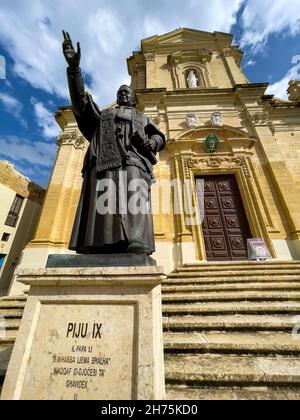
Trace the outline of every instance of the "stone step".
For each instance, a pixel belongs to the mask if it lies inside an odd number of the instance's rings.
[[[277,355],[279,354],[300,355],[300,334],[296,340],[290,333],[282,333],[242,332],[244,333],[217,331],[219,332],[206,331],[196,333],[164,333],[164,345],[165,353],[184,352],[239,354],[270,354]]]
[[[165,372],[167,385],[193,385],[210,386],[214,385],[221,386],[226,384],[231,386],[238,385],[248,386],[257,385],[270,385],[275,386],[279,384],[282,386],[296,386],[300,387],[300,358],[283,356],[271,357],[219,355],[211,354],[207,355],[197,354],[166,354],[165,356]]]
[[[13,309],[7,308],[9,309],[0,309],[0,317],[9,318],[22,318],[23,314],[23,310],[21,309]]]
[[[272,315],[274,316],[266,315],[224,315],[222,316],[179,316],[163,317],[163,324],[165,331],[186,331],[190,330],[197,331],[205,329],[206,330],[233,330],[278,331],[288,331],[291,335],[293,330],[300,322],[300,317],[295,317],[288,315]]]
[[[205,387],[201,388],[182,386],[166,386],[166,400],[179,400],[183,401],[194,400],[194,401],[199,400],[215,401],[224,400],[234,400],[238,401],[243,400],[255,400],[259,401],[264,400],[269,401],[280,400],[300,400],[300,387],[290,388],[252,387],[245,387],[239,388],[229,387],[225,388],[217,387]]]
[[[243,269],[235,270],[193,270],[195,271],[189,270],[183,271],[170,273],[167,278],[190,277],[204,278],[209,277],[222,277],[226,276],[227,278],[234,277],[249,276],[247,277],[260,276],[274,276],[279,277],[282,275],[286,276],[289,275],[296,276],[300,277],[300,269],[296,269],[292,268],[293,269],[275,270],[271,270],[273,269],[267,270],[257,269],[241,270]]]
[[[162,293],[178,293],[187,292],[210,291],[215,291],[217,292],[222,290],[227,291],[256,291],[263,290],[272,291],[276,291],[280,290],[287,291],[293,290],[298,291],[300,290],[300,282],[296,283],[297,282],[283,283],[230,283],[215,285],[191,284],[185,285],[162,285]]]
[[[24,309],[25,307],[25,302],[19,301],[8,301],[4,302],[0,302],[0,310],[5,309],[17,309],[21,308]]]
[[[193,315],[204,314],[208,315],[221,314],[288,314],[295,316],[300,314],[300,302],[291,302],[287,301],[279,302],[268,302],[264,301],[260,302],[244,302],[218,302],[200,303],[178,304],[179,303],[171,304],[163,304],[163,316],[174,314],[179,315]]]
[[[8,343],[13,343],[15,342],[18,331],[19,330],[6,330],[4,335],[1,334],[0,341],[0,347],[7,344]]]
[[[4,325],[6,329],[18,329],[20,326],[21,322],[21,318],[17,318],[7,319],[4,318]]]
[[[212,301],[219,301],[217,302],[226,301],[270,301],[274,300],[281,301],[285,300],[296,301],[300,301],[300,292],[287,292],[279,291],[281,292],[269,291],[259,291],[231,292],[227,292],[221,291],[219,292],[193,293],[177,293],[176,295],[172,294],[163,294],[162,298],[163,302],[190,302],[203,301],[207,302]]]
[[[185,277],[179,276],[165,279],[162,284],[163,286],[176,285],[202,284],[212,285],[233,284],[238,283],[242,284],[247,283],[255,284],[259,283],[261,284],[270,283],[274,284],[289,283],[300,284],[300,276],[295,276],[291,275],[285,276],[272,276],[266,275],[262,276],[242,277],[203,277],[198,277],[194,275],[190,277]]]
[[[20,302],[24,301],[26,302],[28,296],[26,295],[21,295],[17,296],[6,296],[1,298],[0,301],[0,302],[4,301],[2,302],[18,301],[22,301]]]
[[[204,269],[209,270],[218,270],[241,269],[277,269],[296,268],[300,269],[300,260],[298,261],[283,261],[261,262],[240,261],[235,262],[227,261],[219,261],[206,263],[190,264],[185,264],[176,268],[176,271],[185,271],[200,270]]]

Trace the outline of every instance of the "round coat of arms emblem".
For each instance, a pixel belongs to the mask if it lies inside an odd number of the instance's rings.
[[[211,153],[216,153],[219,147],[219,140],[217,136],[213,134],[210,134],[206,139],[204,143],[206,152]]]

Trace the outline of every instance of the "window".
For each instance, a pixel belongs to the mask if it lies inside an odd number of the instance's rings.
[[[0,270],[2,268],[6,255],[4,254],[0,254]]]
[[[6,233],[4,233],[2,237],[1,241],[6,242],[8,242],[10,237],[10,234]]]
[[[21,209],[24,198],[18,195],[17,194],[12,205],[9,213],[6,220],[5,225],[12,227],[15,227],[17,223],[19,214]]]

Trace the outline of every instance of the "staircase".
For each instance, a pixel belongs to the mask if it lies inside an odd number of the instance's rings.
[[[184,266],[168,276],[163,285],[163,315],[166,385],[166,398],[172,400],[201,400],[238,399],[253,400],[300,399],[300,330],[298,340],[291,335],[295,325],[295,317],[300,317],[300,262],[266,263],[244,263],[215,263]],[[0,392],[12,349],[21,320],[27,295],[15,297],[7,297],[0,299],[0,319],[5,319],[6,337],[0,339]]]
[[[244,263],[212,263],[185,266],[170,275],[163,285],[163,314],[165,365],[167,399],[174,400],[205,400],[234,399],[253,400],[300,399],[300,326],[299,336],[293,337],[292,332],[296,324],[295,317],[300,317],[300,262]]]
[[[5,297],[0,299],[0,391],[1,393],[2,386],[12,350],[21,321],[25,304],[27,298],[26,294],[22,296],[14,297]],[[2,330],[5,326],[5,332]]]

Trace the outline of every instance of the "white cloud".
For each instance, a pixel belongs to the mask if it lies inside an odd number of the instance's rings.
[[[244,66],[245,67],[252,67],[256,65],[256,61],[255,61],[251,59],[249,60],[248,60]]]
[[[23,106],[21,102],[20,102],[15,98],[9,95],[10,94],[2,93],[0,91],[0,100],[4,106],[4,108],[7,112],[12,113],[16,113],[19,117],[21,110],[22,112]]]
[[[242,14],[243,34],[241,41],[241,47],[250,46],[253,53],[261,52],[265,47],[269,37],[271,34],[280,33],[285,30],[285,35],[294,35],[300,32],[300,4],[299,0],[248,0],[245,9]]]
[[[0,136],[0,156],[22,164],[38,165],[46,168],[52,166],[56,151],[56,145],[43,142],[32,142],[32,141],[14,136]]]
[[[106,54],[110,56],[114,56],[122,44],[122,39],[125,37],[124,28],[121,23],[115,15],[111,11],[98,9],[96,13],[90,15],[87,24],[87,30],[91,41],[93,40],[99,45],[101,50]]]
[[[72,37],[75,46],[77,41],[81,41],[82,51],[82,68],[89,76],[89,84],[91,89],[100,100],[100,106],[113,102],[119,85],[130,80],[127,73],[126,59],[139,44],[140,40],[156,33],[163,33],[185,26],[206,31],[229,31],[243,0],[226,0],[226,8],[223,0],[211,0],[208,8],[206,0],[189,0],[185,3],[180,0],[156,0],[142,2],[138,0],[112,0],[108,2],[104,0],[90,0],[74,7],[74,0],[54,0],[50,2],[45,0],[32,0],[28,2],[17,0],[7,1],[1,3],[0,16],[0,41],[14,60],[14,72],[33,86],[67,100],[68,94],[66,75],[66,66],[61,47],[62,41],[61,29],[67,30]]]
[[[23,127],[27,129],[28,128],[27,123],[24,118],[21,117],[22,109],[23,111],[23,106],[21,102],[17,99],[10,95],[6,93],[0,92],[0,101],[4,107],[4,110],[18,120]]]
[[[292,60],[292,64],[295,64],[287,73],[281,80],[269,86],[268,90],[267,91],[268,94],[272,94],[279,98],[284,99],[288,99],[288,95],[287,92],[289,81],[293,79],[300,79],[300,54],[299,56],[295,56]]]
[[[58,124],[57,124],[53,114],[45,107],[43,103],[38,101],[34,98],[31,98],[31,104],[33,105],[36,118],[38,126],[43,129],[42,130],[43,136],[47,138],[52,138],[58,136],[58,135],[60,131]]]
[[[6,61],[4,56],[0,55],[0,79],[6,79]]]

